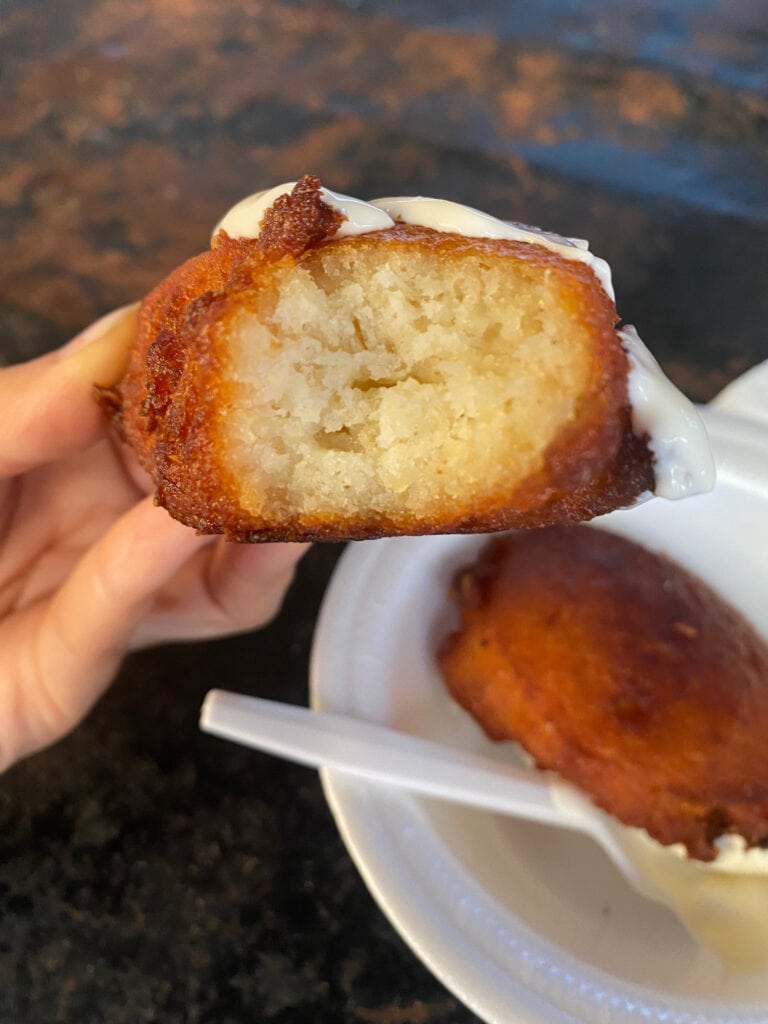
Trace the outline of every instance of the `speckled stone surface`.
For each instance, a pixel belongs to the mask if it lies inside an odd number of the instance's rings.
[[[586,237],[613,265],[620,308],[691,397],[706,401],[743,369],[768,356],[765,270],[768,245],[768,52],[766,7],[741,1],[675,6],[663,2],[511,4],[381,0],[205,3],[200,0],[3,0],[0,14],[0,363],[24,359],[60,343],[100,313],[140,296],[174,265],[205,246],[211,227],[231,203],[247,193],[312,170],[337,190],[364,195],[422,192],[469,202],[507,217]],[[325,546],[309,554],[279,620],[262,632],[229,641],[148,651],[128,661],[110,693],[72,737],[0,778],[0,1023],[243,1024],[250,1021],[301,1024],[469,1024],[477,1020],[419,964],[375,907],[341,844],[314,774],[197,734],[199,701],[212,684],[303,703],[312,625],[338,550]]]

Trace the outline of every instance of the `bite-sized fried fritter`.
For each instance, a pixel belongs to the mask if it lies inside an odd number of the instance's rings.
[[[453,592],[461,617],[460,627],[443,641],[437,659],[451,695],[473,716],[493,740],[518,740],[540,768],[551,769],[581,788],[595,803],[627,825],[642,827],[661,844],[683,843],[692,857],[709,861],[717,854],[712,841],[729,831],[743,836],[749,846],[768,844],[768,646],[746,619],[705,584],[668,559],[603,530],[576,526],[517,533],[490,542],[474,565],[457,573]]]
[[[184,264],[150,294],[141,307],[139,336],[127,375],[110,399],[121,415],[124,434],[156,482],[158,500],[177,518],[203,532],[220,532],[239,540],[347,539],[386,535],[474,531],[582,520],[631,502],[654,487],[654,457],[643,429],[634,428],[628,390],[629,361],[618,332],[616,308],[581,247],[469,236],[386,218],[391,226],[344,235],[345,213],[326,202],[318,180],[307,177],[266,211],[255,237],[233,237],[219,229],[209,250]]]

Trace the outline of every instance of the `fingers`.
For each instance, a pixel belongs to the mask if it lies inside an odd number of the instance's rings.
[[[211,604],[221,612],[231,631],[251,628],[269,621],[278,612],[286,589],[293,577],[296,565],[309,546],[305,544],[267,544],[247,545],[223,543],[213,550],[205,580],[205,584]]]
[[[115,311],[94,324],[62,349],[27,363],[0,370],[0,474],[0,479],[16,475],[45,462],[52,461],[87,447],[104,434],[107,420],[93,397],[93,384],[109,386],[117,382],[126,368],[130,343],[135,335],[138,306],[134,304]]]
[[[305,544],[236,544],[221,540],[197,554],[161,592],[151,612],[140,624],[132,640],[132,647],[136,648],[170,640],[198,639],[241,632],[266,624],[277,612],[294,575],[296,564],[310,546]]]
[[[27,742],[22,753],[29,753],[64,735],[85,715],[115,673],[139,620],[149,611],[158,590],[210,539],[198,537],[192,530],[177,523],[147,497],[123,516],[83,558],[50,604],[37,629],[30,653],[35,671],[26,673],[26,691],[20,696],[24,703]]]
[[[0,769],[62,737],[82,719],[110,681],[129,646],[174,639],[220,635],[240,631],[265,623],[276,613],[305,545],[276,544],[251,546],[230,544],[197,535],[146,498],[120,518],[80,561],[50,603],[33,605],[0,624],[0,643],[5,653],[0,671]]]

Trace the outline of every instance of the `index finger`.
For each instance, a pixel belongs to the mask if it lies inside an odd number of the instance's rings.
[[[136,333],[138,303],[117,310],[98,321],[62,349],[26,363],[0,370],[0,479],[17,475],[43,463],[53,461],[89,446],[104,434],[106,420],[93,395],[93,385],[110,386],[118,382],[126,367],[131,343]]]

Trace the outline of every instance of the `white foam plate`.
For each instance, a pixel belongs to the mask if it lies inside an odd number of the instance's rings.
[[[637,895],[590,838],[406,794],[327,771],[322,774],[327,798],[347,847],[376,900],[412,949],[445,985],[489,1024],[649,1024],[766,1024],[768,1020],[768,974],[727,976],[713,956],[700,950],[670,911]],[[504,745],[490,743],[471,720],[449,700],[433,662],[436,643],[451,625],[445,593],[454,570],[472,559],[487,537],[395,538],[351,545],[343,556],[326,595],[314,643],[311,674],[313,707],[349,714],[501,758],[510,755]],[[675,503],[656,499],[634,509],[605,516],[593,525],[627,535],[653,549],[665,551],[714,586],[768,635],[768,421],[768,367],[766,362],[732,385],[704,412],[719,471],[715,492]]]

